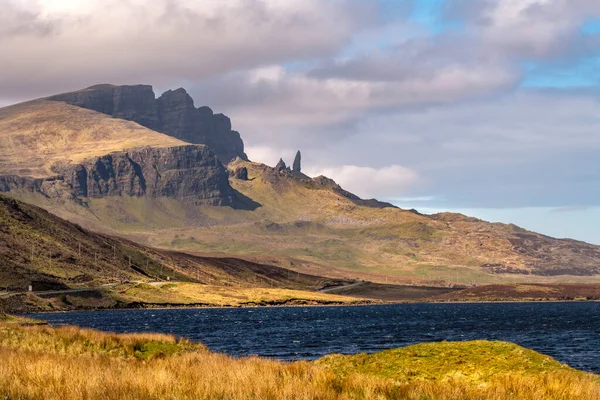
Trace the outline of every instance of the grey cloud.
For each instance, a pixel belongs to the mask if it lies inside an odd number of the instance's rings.
[[[299,72],[291,73],[279,67],[275,67],[234,74],[195,85],[192,89],[194,96],[203,102],[218,106],[233,117],[238,128],[246,134],[255,134],[271,140],[284,140],[286,131],[302,131],[304,136],[318,137],[321,131],[336,126],[344,126],[344,130],[330,129],[328,135],[352,135],[352,126],[369,112],[397,112],[439,104],[451,103],[481,98],[512,88],[518,81],[519,75],[507,69],[493,65],[463,65],[457,64],[433,69],[423,77],[413,73],[413,78],[388,82],[361,80],[339,77],[319,78]]]
[[[449,34],[448,36],[438,37],[413,38],[385,49],[362,55],[352,59],[339,61],[335,60],[327,62],[311,71],[309,75],[318,78],[344,77],[350,79],[377,81],[397,81],[408,80],[416,78],[429,78],[441,69],[456,66],[462,67],[487,64],[497,65],[504,62],[491,55],[476,51],[477,43],[466,37]],[[509,64],[503,67],[510,68]]]
[[[450,68],[500,70],[515,75],[523,75],[522,60],[543,61],[543,68],[561,71],[571,68],[584,59],[600,52],[600,35],[581,35],[581,28],[584,22],[595,15],[600,17],[600,3],[587,0],[555,0],[549,1],[533,0],[511,1],[482,0],[478,1],[451,1],[446,4],[446,21],[459,19],[463,25],[462,29],[448,31],[441,35],[408,35],[385,38],[395,43],[382,49],[375,47],[349,59],[330,58],[311,71],[310,76],[321,79],[334,78],[390,82],[432,77],[441,70]]]
[[[63,19],[58,18],[46,20],[37,12],[31,10],[27,7],[12,1],[4,0],[0,0],[0,8],[2,11],[0,14],[0,40],[6,40],[10,38],[27,35],[30,36],[44,37],[56,32],[64,23]]]
[[[79,88],[100,82],[123,83],[151,83],[165,86],[175,82],[189,82],[214,76],[225,72],[327,55],[337,51],[358,31],[376,22],[372,13],[364,12],[350,0],[342,0],[324,3],[316,0],[283,2],[266,0],[210,2],[186,2],[182,0],[161,0],[146,2],[108,0],[96,3],[96,8],[76,13],[44,13],[31,2],[27,11],[1,0],[3,7],[0,42],[0,54],[4,56],[0,81],[0,93],[6,98],[25,99],[31,93],[43,94]]]

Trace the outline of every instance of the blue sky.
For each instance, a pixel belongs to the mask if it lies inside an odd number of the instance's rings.
[[[510,222],[554,236],[569,237],[600,244],[600,43],[600,1],[592,0],[275,0],[200,2],[186,0],[122,1],[114,0],[0,0],[0,54],[5,55],[0,82],[0,105],[108,82],[116,84],[149,83],[159,92],[184,85],[199,105],[207,105],[230,116],[252,159],[274,165],[281,156],[290,161],[301,148],[306,172],[313,174],[327,173],[344,187],[364,197],[373,197],[429,212],[451,210],[495,221]]]

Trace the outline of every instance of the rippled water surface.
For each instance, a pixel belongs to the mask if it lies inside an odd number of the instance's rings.
[[[49,321],[53,326],[71,324],[113,332],[157,332],[170,333],[204,343],[212,350],[238,356],[251,354],[288,360],[317,358],[332,352],[346,353],[371,352],[423,342],[448,340],[453,341],[488,339],[510,341],[549,355],[576,368],[600,373],[600,302],[573,303],[497,303],[475,304],[404,304],[351,307],[292,307],[270,308],[202,309],[127,310],[31,315]]]

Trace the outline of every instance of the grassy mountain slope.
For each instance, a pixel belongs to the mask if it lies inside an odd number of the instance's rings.
[[[303,175],[276,171],[266,165],[237,160],[229,164],[229,169],[247,168],[249,180],[231,177],[230,184],[237,192],[261,206],[251,211],[186,204],[174,198],[159,198],[116,196],[75,201],[65,198],[48,198],[38,193],[14,190],[10,196],[42,207],[59,216],[96,231],[123,236],[136,242],[166,249],[190,252],[205,256],[236,256],[261,264],[275,265],[308,274],[348,279],[360,278],[378,282],[445,286],[490,283],[547,282],[600,282],[600,247],[571,240],[559,240],[524,230],[514,225],[494,224],[457,214],[446,213],[428,216],[370,201],[363,201],[344,191],[332,181],[323,177],[311,179]],[[56,161],[73,160],[140,145],[169,146],[184,143],[165,135],[146,129],[137,124],[59,102],[38,100],[0,109],[0,135],[8,140],[0,141],[0,174],[38,175],[49,174],[51,165]]]
[[[30,284],[34,291],[54,290],[71,298],[67,300],[44,302],[38,298],[44,294],[22,295],[14,302],[5,302],[9,309],[28,308],[57,309],[99,306],[104,307],[124,306],[128,304],[149,305],[233,305],[301,302],[351,302],[355,299],[313,292],[320,287],[345,283],[317,276],[295,273],[281,268],[230,258],[201,257],[177,252],[152,249],[130,241],[88,231],[34,206],[0,196],[0,292],[24,292]],[[79,292],[67,292],[72,289],[87,289]],[[167,278],[176,282],[166,283]]]
[[[0,174],[5,175],[15,175],[37,177],[54,176],[51,168],[54,163],[67,161],[76,162],[94,156],[100,156],[116,151],[143,146],[164,147],[183,145],[187,143],[158,132],[146,128],[134,122],[127,121],[57,101],[38,100],[6,107],[0,109]]]
[[[513,225],[494,224],[456,214],[423,215],[391,207],[381,208],[368,207],[358,204],[335,189],[331,182],[321,179],[309,181],[278,173],[271,168],[259,164],[240,162],[229,165],[232,169],[248,167],[249,181],[230,179],[233,188],[263,205],[253,212],[238,212],[231,210],[203,211],[204,224],[196,228],[190,223],[162,231],[160,238],[153,234],[145,235],[146,239],[158,246],[221,254],[236,254],[255,259],[334,276],[359,277],[381,282],[465,284],[503,282],[570,280],[578,281],[597,280],[600,269],[600,247],[570,240],[558,240],[524,230]],[[568,278],[563,275],[582,276],[586,278]]]
[[[545,282],[600,282],[600,247],[571,240],[558,240],[524,230],[513,225],[494,224],[456,214],[422,215],[392,207],[377,208],[360,205],[334,190],[328,182],[299,180],[290,176],[274,173],[273,169],[260,164],[243,162],[231,165],[233,169],[245,166],[249,171],[250,181],[230,179],[230,183],[237,191],[261,204],[255,211],[235,210],[228,207],[190,206],[173,199],[159,199],[120,197],[87,200],[86,208],[69,201],[58,202],[28,193],[11,193],[22,199],[39,205],[62,217],[92,229],[120,235],[151,246],[211,256],[235,256],[262,264],[274,265],[310,274],[348,279],[363,279],[390,284],[462,285],[494,283]]]

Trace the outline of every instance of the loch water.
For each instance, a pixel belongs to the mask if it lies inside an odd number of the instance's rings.
[[[443,304],[402,304],[367,306],[182,309],[119,310],[29,315],[35,318],[44,319],[54,326],[70,324],[113,332],[154,332],[169,333],[203,343],[212,350],[236,356],[255,355],[286,360],[314,359],[330,353],[352,354],[362,352],[371,352],[423,342],[472,340],[481,339],[509,341],[551,356],[577,369],[600,373],[600,302],[562,302],[558,303],[491,303]]]

